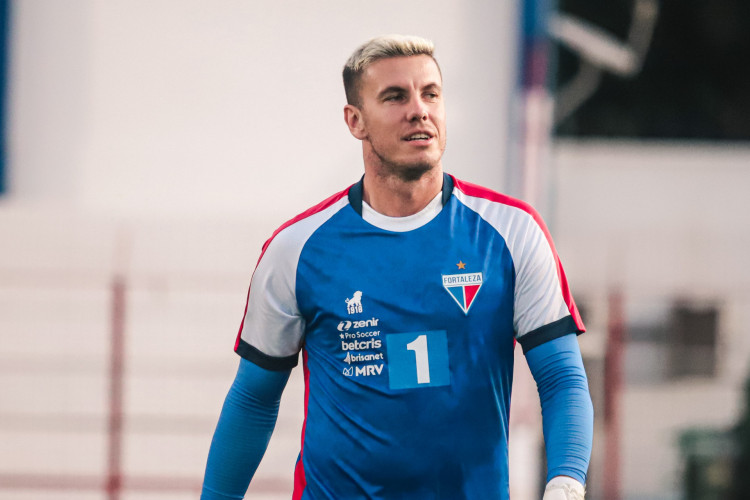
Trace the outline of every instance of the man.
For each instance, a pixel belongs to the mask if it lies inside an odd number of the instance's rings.
[[[430,42],[416,37],[387,36],[368,41],[351,56],[343,72],[347,101],[343,114],[352,136],[362,141],[365,174],[362,180],[282,225],[264,246],[251,282],[245,314],[234,350],[242,356],[237,377],[227,397],[210,450],[202,498],[242,498],[267,445],[274,426],[281,393],[301,349],[306,389],[302,446],[295,470],[294,499],[508,499],[508,418],[515,342],[520,342],[540,391],[549,474],[545,499],[582,499],[591,446],[593,413],[576,337],[584,329],[550,238],[539,216],[527,204],[443,174],[441,159],[447,141],[441,74]]]

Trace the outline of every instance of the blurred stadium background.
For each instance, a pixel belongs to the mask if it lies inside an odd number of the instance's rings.
[[[238,362],[232,350],[250,276],[262,243],[279,224],[361,176],[360,150],[343,125],[340,71],[351,50],[371,36],[394,32],[419,34],[434,40],[445,80],[450,141],[443,166],[454,175],[533,201],[547,219],[589,331],[581,339],[597,416],[588,498],[595,500],[745,499],[732,489],[744,486],[750,436],[745,385],[750,365],[750,270],[746,255],[750,240],[750,72],[750,4],[744,0],[614,0],[605,4],[582,0],[497,2],[436,0],[428,5],[397,2],[175,0],[2,0],[3,144],[0,168],[0,500],[50,499],[167,500],[197,498],[212,431]],[[538,500],[543,479],[543,450],[535,389],[522,360],[517,365],[511,433],[512,499]],[[277,430],[247,498],[289,499],[302,417],[302,382],[297,369],[284,395]]]

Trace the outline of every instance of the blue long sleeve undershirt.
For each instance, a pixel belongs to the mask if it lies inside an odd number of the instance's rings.
[[[593,434],[593,409],[576,334],[570,334],[542,344],[529,350],[526,354],[527,361],[537,385],[542,408],[543,426],[548,471],[547,481],[556,476],[569,476],[585,484],[592,446]]]
[[[288,380],[291,370],[281,371],[267,371],[242,357],[236,377],[226,397],[211,444],[204,479],[201,500],[239,500],[243,499],[250,482],[264,454],[277,420],[279,404],[282,392]]]
[[[241,500],[262,458],[276,423],[280,398],[291,371],[272,371],[266,370],[242,358],[236,377],[227,395],[211,445],[205,474],[201,500]],[[570,334],[533,348],[526,353],[527,361],[537,384],[542,405],[543,429],[548,461],[548,480],[559,475],[571,476],[584,484],[591,452],[593,428],[593,411],[576,335]]]

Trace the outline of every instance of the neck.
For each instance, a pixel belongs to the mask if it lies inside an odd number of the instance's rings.
[[[403,217],[415,214],[420,211],[442,190],[443,176],[441,165],[439,164],[415,180],[405,180],[395,175],[388,175],[370,171],[366,168],[363,189],[363,200],[379,213],[391,217]]]

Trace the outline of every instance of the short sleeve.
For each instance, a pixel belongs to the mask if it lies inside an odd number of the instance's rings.
[[[243,357],[266,369],[273,370],[289,369],[296,366],[298,355],[304,335],[304,321],[298,309],[295,291],[297,264],[300,252],[286,234],[282,232],[269,242],[259,261],[251,280],[245,313],[241,326],[235,351]]]
[[[504,240],[512,259],[515,276],[513,323],[516,337],[525,351],[550,340],[571,333],[583,333],[585,329],[568,286],[564,271],[558,257],[551,237],[541,217],[528,203],[454,178],[457,189],[453,193],[462,203],[474,210],[498,232]]]
[[[571,333],[582,333],[585,329],[572,296],[569,290],[566,277],[550,235],[540,216],[529,207],[516,244],[514,259],[516,275],[516,283],[514,299],[514,325],[517,337],[525,352],[534,347],[555,338]]]
[[[338,211],[348,204],[347,189],[332,196],[282,225],[265,244],[251,281],[244,316],[235,345],[235,351],[243,357],[268,370],[283,370],[290,369],[297,365],[299,352],[304,341],[305,321],[299,309],[296,293],[296,286],[300,255],[310,236]]]

